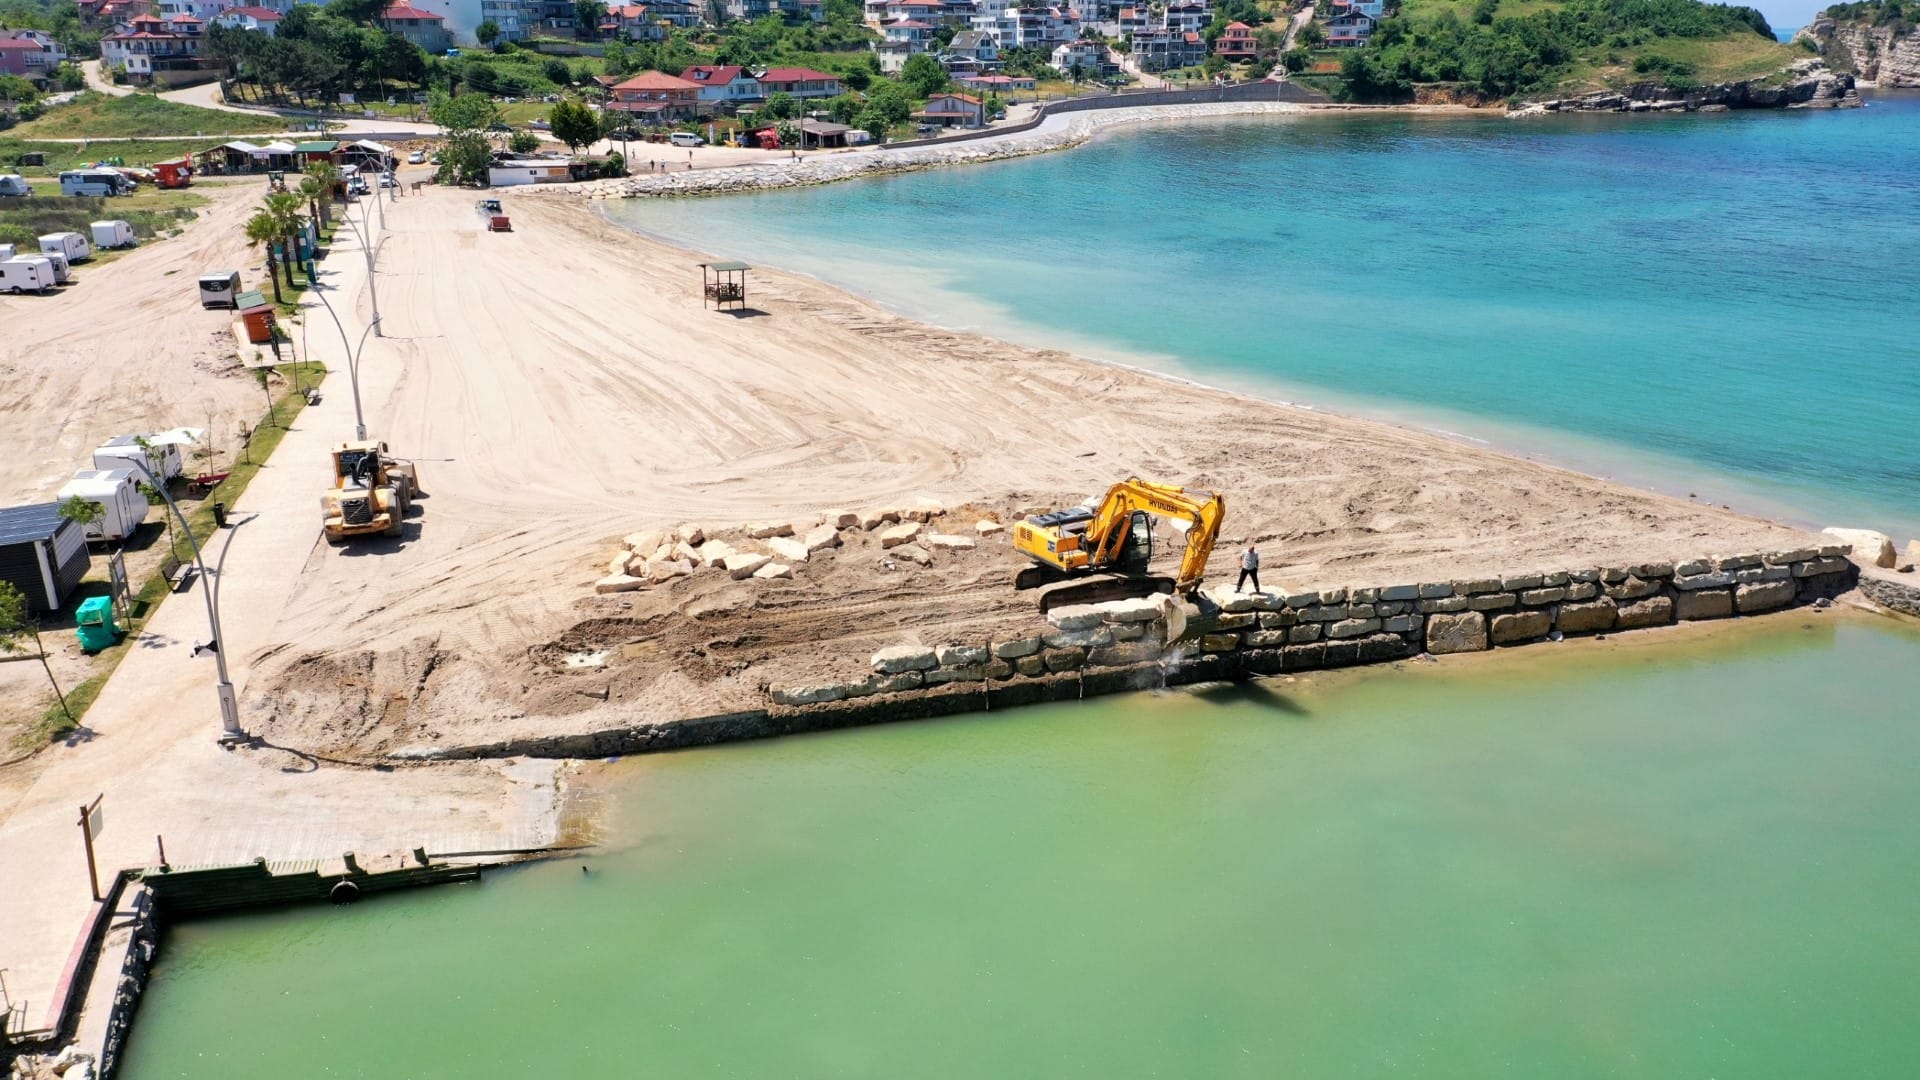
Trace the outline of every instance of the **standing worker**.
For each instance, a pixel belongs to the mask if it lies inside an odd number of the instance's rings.
[[[1258,577],[1260,558],[1256,546],[1249,544],[1242,554],[1240,562],[1241,571],[1235,591],[1237,595],[1250,579],[1256,593],[1262,592]]]

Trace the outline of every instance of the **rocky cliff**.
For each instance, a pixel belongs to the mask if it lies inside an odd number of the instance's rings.
[[[1808,40],[1834,70],[1853,74],[1864,84],[1885,87],[1920,87],[1920,25],[1909,25],[1897,20],[1876,25],[1863,20],[1837,20],[1823,13],[1812,25],[1801,30],[1795,40]]]
[[[1775,76],[1682,89],[1651,82],[1636,84],[1622,91],[1604,91],[1567,99],[1511,104],[1512,115],[1523,116],[1559,112],[1651,112],[1718,111],[1759,108],[1838,108],[1860,106],[1853,75],[1833,72],[1821,60],[1807,59],[1794,63],[1787,71]]]

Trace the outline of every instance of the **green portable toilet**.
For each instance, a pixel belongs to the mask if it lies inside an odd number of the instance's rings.
[[[106,596],[96,596],[83,601],[75,608],[78,638],[83,650],[88,653],[94,653],[111,646],[117,642],[119,631],[115,623],[112,599]]]

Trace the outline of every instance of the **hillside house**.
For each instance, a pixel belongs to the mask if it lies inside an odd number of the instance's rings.
[[[1109,66],[1105,43],[1084,39],[1077,39],[1057,46],[1053,51],[1050,62],[1053,67],[1069,76],[1083,79],[1100,77]]]
[[[762,93],[767,99],[778,93],[785,93],[797,99],[837,97],[842,91],[842,84],[837,76],[806,68],[769,68],[756,75]]]
[[[39,30],[22,29],[8,31],[0,30],[0,74],[10,74],[43,84],[54,76],[57,68],[68,56],[67,52],[51,35]]]
[[[698,86],[698,99],[702,104],[725,105],[738,105],[759,100],[763,97],[758,80],[740,66],[728,65],[699,65],[685,68],[679,77]]]
[[[915,119],[923,123],[947,127],[977,128],[986,126],[987,117],[983,99],[972,95],[959,93],[941,93],[930,96],[925,109],[912,114]]]
[[[451,46],[451,35],[441,15],[396,0],[385,8],[375,21],[380,28],[403,38],[432,54],[442,54]]]
[[[1162,28],[1180,33],[1203,31],[1212,20],[1212,13],[1209,5],[1192,0],[1172,3],[1165,8],[1162,19]]]
[[[650,42],[666,40],[667,32],[663,20],[655,14],[651,5],[618,5],[607,7],[598,28],[602,36],[613,37],[623,34],[634,42]]]
[[[248,6],[235,6],[221,11],[212,19],[213,25],[260,33],[273,37],[283,17],[280,13],[264,7]]]
[[[1131,44],[1131,55],[1143,71],[1155,72],[1198,65],[1204,61],[1209,50],[1198,32],[1177,32],[1161,28],[1134,35]]]
[[[1226,26],[1214,45],[1214,54],[1230,62],[1251,61],[1258,58],[1259,50],[1252,28],[1243,22],[1235,21]]]
[[[614,85],[604,109],[611,114],[619,114],[641,123],[657,124],[690,121],[695,118],[701,84],[655,71],[646,71]]]
[[[882,39],[874,42],[872,48],[884,73],[898,73],[910,57],[935,51],[937,45],[932,24],[911,19],[887,23],[882,26]]]
[[[1006,95],[1016,91],[1035,91],[1037,84],[1034,78],[993,73],[987,74],[959,76],[955,81],[963,89],[980,95],[993,94]]]
[[[1331,48],[1352,48],[1364,46],[1370,39],[1377,25],[1375,18],[1361,11],[1349,9],[1326,20],[1324,26],[1326,37],[1325,44]]]

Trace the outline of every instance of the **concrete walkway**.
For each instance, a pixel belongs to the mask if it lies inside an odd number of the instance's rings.
[[[191,657],[192,646],[209,638],[200,581],[170,598],[148,622],[70,744],[46,751],[51,760],[0,826],[0,962],[13,1003],[27,1002],[29,1026],[43,1023],[64,964],[92,903],[77,818],[80,805],[104,794],[105,829],[97,844],[103,879],[118,867],[154,864],[159,835],[174,866],[406,850],[419,845],[441,852],[539,846],[552,840],[555,774],[551,763],[417,767],[386,771],[343,766],[267,746],[222,750],[213,659]],[[327,480],[326,447],[353,434],[352,400],[340,337],[323,311],[306,315],[312,355],[332,368],[321,405],[306,410],[232,512],[239,525],[214,536],[206,554],[210,566],[228,544],[221,600],[225,652],[244,707],[247,681],[319,541],[315,499]],[[365,325],[366,265],[350,230],[343,230],[321,276],[352,335]],[[370,338],[364,352],[362,385],[372,427],[403,372],[409,343]],[[390,226],[409,212],[406,199],[385,209]],[[208,219],[194,227],[237,227],[235,221]]]

